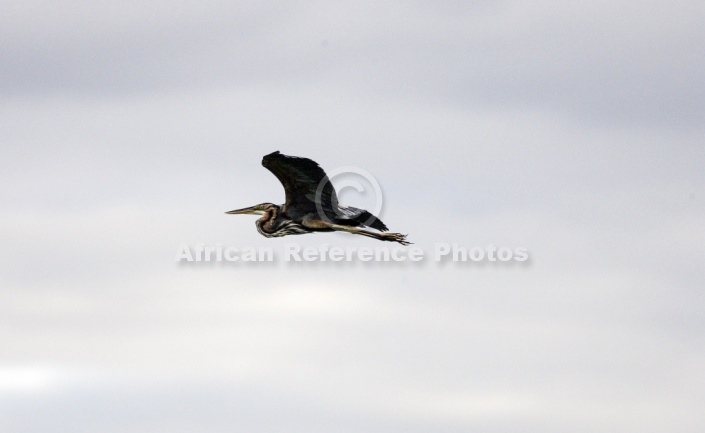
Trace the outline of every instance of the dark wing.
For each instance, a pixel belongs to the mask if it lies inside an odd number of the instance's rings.
[[[336,218],[338,203],[336,192],[322,168],[315,162],[309,159],[284,155],[277,151],[263,157],[262,165],[270,171],[277,177],[284,187],[286,196],[283,211],[292,218],[302,217],[309,213],[319,213],[316,202],[320,203],[321,209],[328,218]]]

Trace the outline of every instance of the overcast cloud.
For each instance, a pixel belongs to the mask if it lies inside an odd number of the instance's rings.
[[[554,1],[330,2],[202,2],[9,1],[0,15],[0,148],[2,152],[0,234],[0,430],[95,432],[468,432],[701,432],[705,426],[705,318],[704,307],[705,211],[705,56],[702,2],[600,1],[578,4]],[[264,202],[283,203],[282,185],[259,162],[273,150],[314,159],[329,171],[342,166],[360,167],[376,176],[384,191],[383,221],[427,252],[422,263],[178,264],[174,259],[181,243],[283,248],[286,243],[379,246],[374,240],[337,233],[270,239],[258,235],[252,217],[223,215],[224,211]],[[511,265],[433,262],[433,246],[439,242],[528,248],[530,261]],[[343,201],[363,206],[364,198],[346,190]]]

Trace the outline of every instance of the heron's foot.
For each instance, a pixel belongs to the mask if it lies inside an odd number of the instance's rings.
[[[381,233],[383,240],[397,242],[405,246],[408,245],[413,244],[405,239],[407,235],[405,235],[397,233],[391,233],[385,232],[387,233]]]

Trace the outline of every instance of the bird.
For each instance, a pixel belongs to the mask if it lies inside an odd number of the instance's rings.
[[[226,214],[239,214],[262,215],[255,223],[259,233],[268,238],[322,232],[342,231],[383,241],[396,242],[405,246],[410,244],[405,235],[388,232],[387,226],[376,216],[366,210],[339,204],[336,192],[324,170],[312,159],[285,155],[276,151],[263,157],[261,164],[278,178],[285,190],[285,202],[282,206],[267,202],[249,207],[226,212]],[[365,230],[369,227],[378,231]]]

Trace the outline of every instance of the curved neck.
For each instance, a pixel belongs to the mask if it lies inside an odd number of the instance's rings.
[[[280,209],[278,206],[272,206],[266,210],[263,216],[256,221],[256,225],[259,231],[264,235],[275,232],[278,218],[279,217]]]

